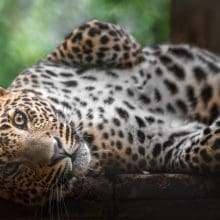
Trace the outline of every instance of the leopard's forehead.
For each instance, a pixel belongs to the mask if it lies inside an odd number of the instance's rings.
[[[19,91],[15,92],[8,92],[7,96],[0,97],[0,128],[6,127],[5,126],[5,124],[9,124],[7,125],[13,127],[12,119],[15,113],[20,111],[27,115],[27,116],[30,121],[30,122],[35,124],[35,126],[39,126],[49,121],[53,122],[57,121],[56,115],[53,110],[49,103],[43,100],[39,97],[32,93],[28,91]],[[2,133],[2,129],[0,129],[0,134]]]
[[[40,109],[40,107],[48,108],[46,109],[49,111],[50,111],[48,103],[41,98],[35,95],[34,93],[27,91],[23,90],[25,91],[8,92],[8,94],[2,97],[0,97],[0,112],[3,112],[11,110],[19,107],[25,110],[27,110],[34,107],[35,108]]]

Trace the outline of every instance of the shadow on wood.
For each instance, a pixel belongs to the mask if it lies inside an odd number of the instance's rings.
[[[113,182],[101,177],[95,178],[89,177],[81,179],[76,183],[72,192],[66,199],[65,204],[54,204],[50,207],[42,208],[26,208],[4,200],[0,200],[1,209],[0,210],[0,219],[79,219],[178,219],[194,219],[220,219],[220,190],[219,186],[220,182],[220,176],[213,177],[195,176],[180,174],[149,174],[145,175],[121,175],[115,178]],[[62,215],[60,215],[60,205],[62,208]]]

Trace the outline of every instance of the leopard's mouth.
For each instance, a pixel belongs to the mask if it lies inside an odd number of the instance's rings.
[[[71,154],[66,151],[64,146],[62,142],[58,137],[54,137],[55,142],[54,147],[54,154],[50,162],[50,166],[57,165],[55,164],[62,163],[67,163],[65,171],[66,175],[70,178],[74,176],[78,176],[85,175],[85,174],[88,169],[91,158],[89,149],[87,145],[84,141],[79,139],[77,142],[77,146],[76,150],[72,153]]]

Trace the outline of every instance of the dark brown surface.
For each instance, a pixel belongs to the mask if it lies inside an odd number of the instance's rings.
[[[220,53],[220,43],[219,45],[220,31],[219,25],[220,23],[220,1],[218,0],[172,0],[171,7],[171,42],[176,43],[188,43],[197,45],[203,48],[206,48],[217,53]]]
[[[81,180],[76,184],[72,194],[65,201],[65,206],[62,205],[62,215],[60,218],[59,209],[54,203],[50,212],[48,208],[26,208],[4,200],[0,200],[0,219],[49,219],[50,216],[53,219],[79,219],[179,219],[200,219],[220,219],[220,177],[207,177],[178,174],[150,174],[145,175],[121,175],[117,177],[111,182],[104,178],[100,177],[96,178],[89,177]]]

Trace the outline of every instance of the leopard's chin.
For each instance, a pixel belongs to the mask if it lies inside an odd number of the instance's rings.
[[[66,164],[65,175],[66,178],[70,179],[74,177],[78,177],[86,175],[86,174],[88,170],[91,159],[91,156],[90,151],[86,143],[82,141],[81,141],[76,151],[71,155],[64,158]]]
[[[71,172],[73,175],[74,176],[84,176],[87,172],[91,159],[91,155],[88,147],[86,143],[85,142],[81,142],[78,148],[75,153],[71,156],[71,162],[72,168]]]

